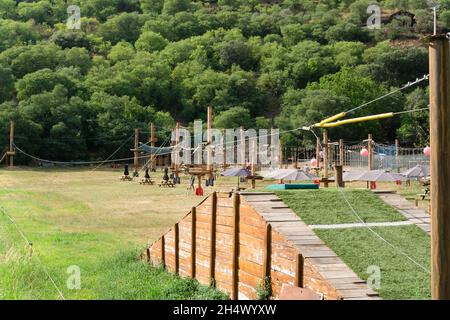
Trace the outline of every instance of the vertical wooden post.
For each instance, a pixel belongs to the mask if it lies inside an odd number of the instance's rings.
[[[178,274],[179,272],[179,225],[177,222],[174,227],[174,246],[175,264],[175,273]]]
[[[444,36],[435,36],[430,38],[429,54],[430,60],[429,64],[430,76],[430,128],[431,154],[430,158],[431,170],[431,195],[430,199],[431,209],[431,253],[432,261],[431,265],[432,271],[432,298],[436,300],[450,300],[450,203],[449,199],[450,187],[450,162],[448,158],[450,151],[450,59],[449,40]]]
[[[344,141],[345,140],[341,139],[339,141],[339,165],[343,167],[344,167],[345,163],[344,154]]]
[[[241,125],[240,130],[240,142],[241,151],[240,149],[241,155],[241,159],[242,163],[241,164],[243,168],[246,168],[246,143],[245,138],[244,129]]]
[[[154,123],[150,123],[150,144],[152,148],[154,148],[157,141],[155,134],[155,128]],[[150,168],[152,172],[153,171],[154,171],[156,167],[156,159],[159,157],[155,154],[151,154]]]
[[[251,173],[252,177],[251,181],[252,185],[252,189],[255,189],[256,187],[256,178],[255,180],[256,172],[257,153],[256,148],[256,142],[257,141],[253,140],[251,146]]]
[[[265,281],[270,280],[271,272],[271,251],[272,233],[272,229],[271,224],[267,224],[266,227],[264,238],[264,251],[263,272],[263,282],[265,286],[267,282]]]
[[[340,165],[335,165],[335,177],[336,187],[341,188],[345,187],[343,179],[343,167]]]
[[[320,168],[321,164],[321,159],[320,152],[321,146],[320,142],[320,138],[317,138],[316,143],[316,153],[317,167]]]
[[[164,234],[161,238],[161,263],[164,268],[166,266],[165,255],[165,238]]]
[[[369,134],[368,137],[368,153],[369,151],[368,160],[368,170],[373,170],[374,151],[373,148],[373,138],[372,134]]]
[[[176,124],[176,143],[175,156],[174,173],[176,178],[180,177],[179,176],[179,161],[180,143],[180,124],[178,121]]]
[[[400,146],[399,139],[396,139],[395,142],[395,156],[396,162],[397,172],[400,173],[400,160],[399,156],[400,150]]]
[[[140,176],[139,175],[139,129],[136,128],[134,134],[134,172],[133,176],[136,177]]]
[[[147,248],[146,251],[147,258],[147,262],[150,263],[151,261],[151,255],[150,248]]]
[[[283,163],[284,159],[283,154],[283,147],[281,141],[279,143],[279,168],[282,169],[283,169]]]
[[[207,145],[208,143],[207,150],[207,164],[208,178],[211,179],[213,178],[212,154],[213,147],[212,144],[212,126],[213,108],[209,105],[207,112]]]
[[[328,160],[329,162],[328,155],[328,133],[326,129],[323,132],[323,166],[324,168],[323,175],[325,182],[324,181],[324,185],[327,189],[329,186],[328,180],[329,174],[329,165]]]
[[[9,140],[10,144],[9,149],[10,153],[9,158],[9,166],[12,167],[14,166],[14,156],[15,152],[14,143],[14,132],[15,126],[13,121],[10,121],[10,138]]]
[[[211,196],[211,216],[210,239],[210,283],[213,287],[214,285],[215,275],[215,271],[216,249],[216,231],[217,209],[217,193],[213,192]]]
[[[196,275],[196,207],[193,207],[191,211],[191,278],[195,279]]]
[[[297,254],[296,259],[296,266],[295,281],[295,285],[298,287],[303,287],[304,285],[303,281],[304,277],[304,260],[302,255],[301,254]]]
[[[233,235],[232,256],[233,254],[232,261],[232,279],[231,288],[232,286],[231,299],[234,300],[238,300],[238,283],[239,279],[238,275],[239,263],[239,226],[240,200],[240,196],[238,193],[234,193],[233,196]]]

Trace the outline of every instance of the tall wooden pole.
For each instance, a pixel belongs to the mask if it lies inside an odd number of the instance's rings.
[[[368,160],[368,170],[373,170],[373,138],[372,134],[369,134],[368,137],[368,153],[369,151]]]
[[[240,127],[240,141],[241,151],[240,149],[241,155],[241,159],[243,168],[246,168],[246,145],[245,141],[244,128],[242,127]]]
[[[149,141],[152,148],[154,148],[157,141],[155,134],[155,128],[154,123],[150,123],[150,141]],[[155,170],[156,164],[157,155],[151,155],[150,167],[151,171]]]
[[[450,151],[450,57],[449,40],[444,36],[435,36],[430,39],[429,53],[430,87],[430,131],[431,153],[430,157],[431,171],[431,195],[430,199],[431,209],[431,244],[432,298],[436,300],[450,300],[450,202],[449,198],[450,188],[450,162],[448,158]]]
[[[395,156],[396,162],[397,172],[400,173],[400,160],[399,156],[400,150],[400,144],[398,139],[396,139],[395,142]]]
[[[279,168],[282,169],[283,169],[283,160],[284,162],[283,155],[283,147],[281,141],[279,143]]]
[[[345,160],[344,157],[345,153],[344,152],[344,141],[345,140],[341,139],[339,141],[339,165],[343,167],[344,165]]]
[[[213,147],[212,144],[212,126],[213,108],[209,105],[207,112],[207,141],[208,145],[207,150],[207,164],[208,178],[211,179],[213,178],[212,154]]]
[[[321,164],[320,149],[321,145],[320,142],[320,138],[317,138],[316,143],[316,153],[317,167],[320,168]]]
[[[252,185],[252,189],[255,189],[256,187],[256,178],[255,180],[256,172],[257,155],[256,148],[256,142],[257,141],[253,140],[251,146],[251,171],[252,179],[251,181]]]
[[[9,159],[9,166],[12,167],[14,166],[14,157],[15,153],[14,142],[14,132],[15,126],[13,121],[11,121],[10,124],[10,138],[9,143],[10,141],[9,152],[10,150]]]
[[[177,179],[178,179],[179,175],[179,161],[180,143],[180,124],[178,121],[176,124],[176,142],[175,155],[174,174]]]
[[[134,141],[134,172],[133,176],[136,177],[138,177],[139,173],[139,129],[136,128],[135,131],[134,136],[135,134]]]
[[[327,189],[329,186],[328,179],[329,175],[328,160],[328,133],[326,129],[323,132],[323,165],[324,169],[323,174],[324,181],[325,179],[324,185]]]

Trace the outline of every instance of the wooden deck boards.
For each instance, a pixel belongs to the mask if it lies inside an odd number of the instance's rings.
[[[366,282],[361,279],[317,236],[312,229],[305,224],[288,206],[284,205],[278,197],[272,193],[250,193],[246,192],[241,194],[247,203],[255,209],[267,223],[271,224],[274,230],[280,233],[313,267],[323,278],[336,288],[339,294],[343,299],[358,300],[379,300],[380,298],[378,294],[367,286]]]

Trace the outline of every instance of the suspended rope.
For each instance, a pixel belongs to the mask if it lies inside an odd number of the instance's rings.
[[[421,269],[428,274],[431,274],[430,270],[415,260],[402,250],[391,243],[378,233],[362,219],[356,210],[351,204],[347,198],[345,194],[345,193],[341,187],[337,187],[340,192],[344,200],[347,204],[353,213],[362,224],[377,237],[388,245],[396,251],[407,258],[409,260]]]
[[[344,112],[342,112],[331,117],[325,119],[318,123],[311,125],[311,127],[317,127],[322,128],[335,127],[341,125],[359,122],[368,121],[392,117],[397,114],[402,114],[400,113],[392,113],[394,112],[370,116],[338,121],[339,119],[343,118],[349,114],[365,107],[380,100],[418,84],[429,79],[429,75],[424,75],[421,79],[417,78],[414,82],[409,82],[401,88],[394,90],[386,94],[374,99],[359,106]]]
[[[48,163],[58,164],[63,165],[93,165],[103,163],[107,163],[120,162],[132,160],[135,158],[133,157],[116,159],[97,161],[56,161],[44,159],[37,157],[27,153],[20,148],[16,145],[14,143],[14,146],[18,152],[19,152],[28,157],[37,161]],[[146,158],[149,156],[139,156],[138,159]],[[171,154],[169,153],[171,152],[167,153],[165,154]]]
[[[27,238],[25,234],[20,228],[14,219],[8,214],[4,208],[5,207],[0,207],[0,209],[2,212],[8,219],[12,224],[23,239],[32,252],[36,252],[35,248],[33,248],[33,245],[31,241]],[[42,269],[55,289],[62,300],[66,300],[62,292],[59,288],[46,267],[41,260],[37,254],[32,256],[37,259],[37,260]]]

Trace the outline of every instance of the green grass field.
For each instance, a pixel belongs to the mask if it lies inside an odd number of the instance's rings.
[[[386,243],[368,229],[363,228],[325,230],[314,230],[320,238],[343,259],[345,263],[363,279],[367,280],[369,276],[368,267],[377,265],[381,271],[381,286],[377,290],[383,299],[429,299],[431,295],[430,288],[430,274],[425,270],[430,270],[430,237],[423,231],[415,225],[396,227],[378,227],[372,229],[392,245]],[[360,222],[344,200],[341,193],[335,187],[325,190],[296,192],[292,191],[276,192],[307,224],[331,224]],[[405,218],[369,191],[346,189],[343,192],[350,203],[365,222],[403,221]],[[414,261],[413,263],[405,254]]]
[[[155,186],[141,186],[136,181],[129,183],[118,181],[122,171],[109,169],[96,171],[68,169],[36,169],[19,168],[12,170],[0,169],[0,204],[33,244],[33,255],[12,222],[0,211],[0,299],[61,299],[44,271],[45,267],[67,299],[227,299],[226,295],[188,279],[181,279],[166,272],[157,266],[152,267],[138,259],[141,250],[149,243],[153,242],[203,198],[190,195],[186,192],[187,177],[174,189],[162,189]],[[429,276],[403,256],[382,242],[366,229],[346,230],[317,230],[318,235],[362,278],[367,279],[367,266],[378,265],[382,273],[380,294],[387,299],[429,299]],[[309,224],[349,223],[358,221],[335,188],[316,191],[293,191],[279,192],[280,197],[298,213],[303,220]],[[414,226],[389,228],[375,228],[379,233],[425,267],[429,268],[429,237],[422,231]],[[398,221],[405,220],[400,214],[366,190],[345,189],[347,199],[357,208],[363,220],[369,222]],[[67,273],[69,266],[79,266],[81,273],[81,290],[71,290],[65,285],[71,274]],[[221,178],[214,188],[207,188],[205,196],[212,191],[227,191],[236,186],[236,178]],[[257,182],[258,189],[263,190],[264,186],[274,182]],[[162,175],[158,173],[154,180],[160,179]]]
[[[153,241],[201,199],[186,195],[184,184],[173,190],[163,190],[156,187],[140,186],[137,182],[127,183],[119,181],[120,172],[111,171],[39,170],[0,170],[0,205],[13,219],[19,228],[33,244],[33,253],[30,257],[30,250],[14,225],[0,210],[0,299],[61,299],[43,269],[44,265],[66,299],[227,299],[225,294],[201,285],[195,281],[174,276],[157,267],[151,267],[137,258],[146,244]],[[81,273],[81,290],[69,290],[66,283],[70,275],[66,272],[70,266],[79,266]]]

